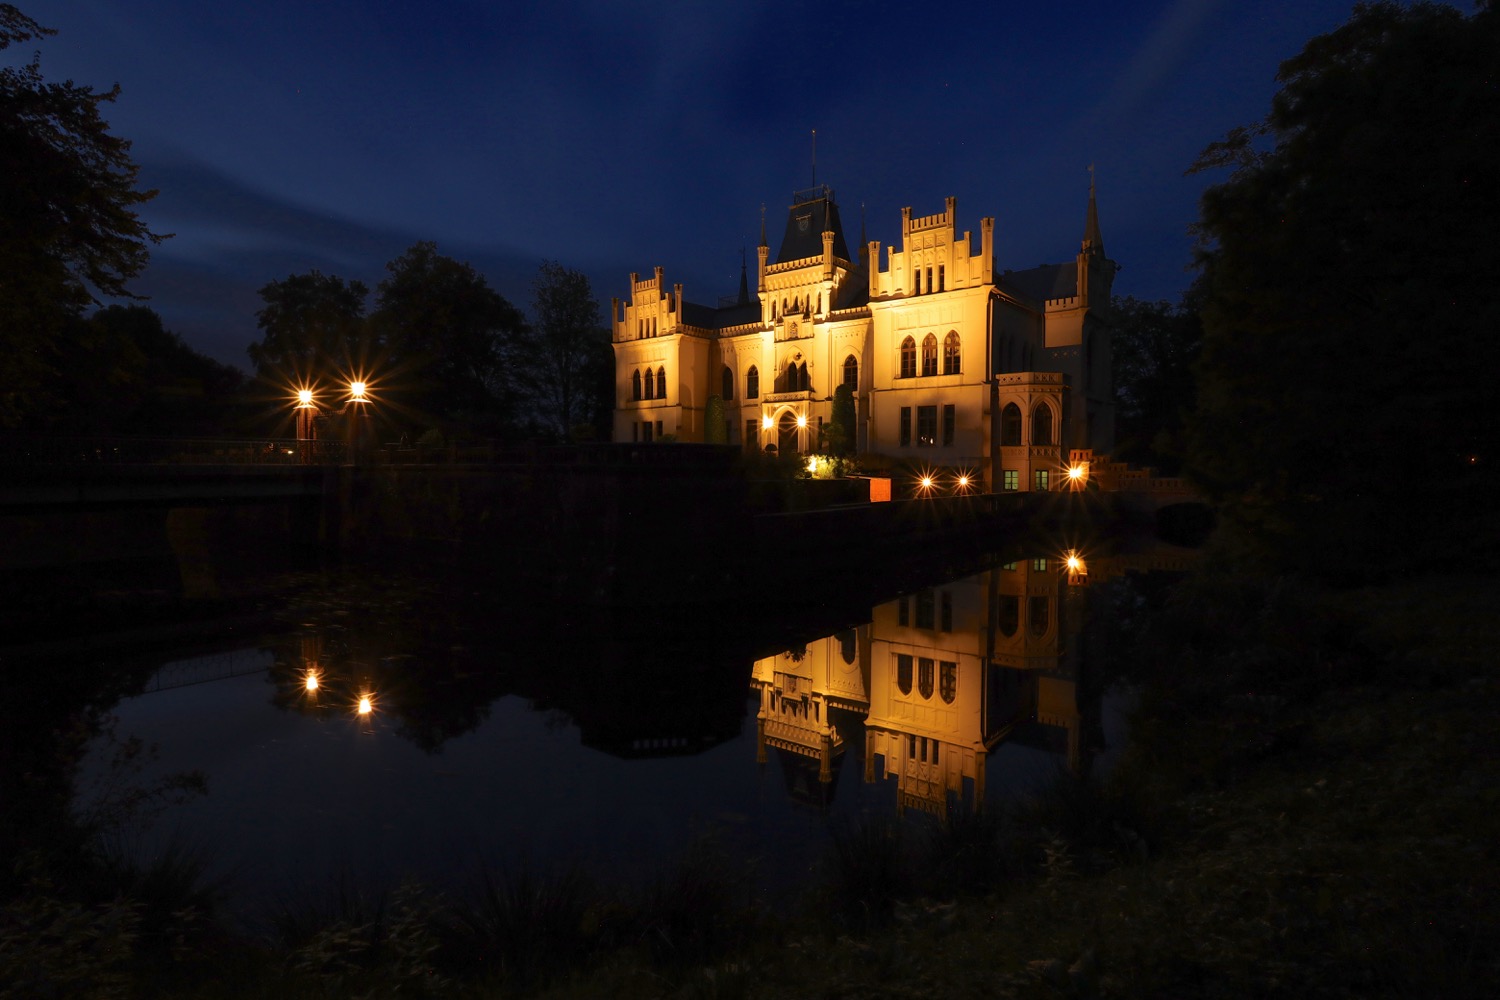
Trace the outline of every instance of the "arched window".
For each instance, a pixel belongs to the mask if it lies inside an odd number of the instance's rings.
[[[951,705],[954,701],[956,696],[956,683],[957,663],[949,661],[941,661],[939,669],[939,691],[944,702]]]
[[[810,390],[810,381],[806,362],[803,362],[798,369],[798,389],[805,391]]]
[[[1033,636],[1040,637],[1045,635],[1048,629],[1050,618],[1049,598],[1045,596],[1032,596],[1030,600],[1029,613],[1029,627]]]
[[[727,402],[734,399],[734,380],[732,370],[726,365],[722,367],[721,390],[723,400]]]
[[[646,370],[644,384],[644,399],[650,400],[656,398],[655,391],[655,377],[654,372],[648,368]]]
[[[852,354],[847,356],[843,364],[843,384],[849,385],[853,389],[857,390],[858,386],[858,362]]]
[[[912,677],[913,657],[908,654],[897,654],[897,685],[902,694],[909,695],[912,689]]]
[[[746,399],[753,399],[758,398],[759,392],[759,381],[758,368],[752,364],[747,371],[746,380]]]
[[[634,371],[632,378],[632,400],[638,400],[642,399],[642,378],[640,370],[638,369]]]
[[[934,691],[934,660],[925,657],[919,659],[918,684],[918,691],[924,699],[930,699]]]
[[[657,371],[657,398],[664,399],[667,397],[667,380],[664,367],[659,367]]]
[[[1054,443],[1053,436],[1053,416],[1051,408],[1045,404],[1039,404],[1034,412],[1032,424],[1032,445],[1050,445]]]
[[[857,636],[854,630],[850,629],[839,634],[838,639],[840,646],[840,653],[845,663],[851,665],[855,663],[857,652]]]
[[[1012,595],[1004,595],[999,598],[997,610],[998,614],[998,627],[1002,635],[1008,638],[1015,635],[1019,624],[1019,597]]]
[[[1015,403],[1009,403],[1002,409],[1000,434],[1002,446],[1020,446],[1022,433],[1021,428],[1022,424],[1021,411]]]
[[[929,333],[924,339],[922,345],[922,353],[921,372],[923,376],[933,376],[938,373],[937,350],[937,341],[935,335]]]
[[[960,373],[961,356],[959,335],[954,331],[950,331],[945,338],[943,356],[943,374],[948,375]]]
[[[902,342],[900,347],[899,370],[898,378],[911,378],[916,376],[916,345],[914,339],[908,335]]]

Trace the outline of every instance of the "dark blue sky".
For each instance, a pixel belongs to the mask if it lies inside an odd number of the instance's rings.
[[[385,263],[419,238],[435,240],[441,252],[474,263],[504,295],[525,309],[536,264],[548,257],[589,273],[601,305],[628,294],[628,273],[662,265],[691,299],[708,303],[737,289],[742,246],[753,260],[763,202],[774,249],[791,192],[812,184],[810,130],[817,128],[817,180],[835,188],[852,246],[863,202],[870,239],[894,241],[903,204],[927,215],[956,195],[960,228],[977,232],[980,216],[995,215],[998,264],[1016,268],[1072,258],[1082,234],[1090,162],[1097,166],[1100,218],[1108,253],[1123,265],[1116,293],[1174,300],[1186,285],[1198,192],[1215,177],[1183,175],[1203,146],[1266,112],[1279,62],[1349,17],[1350,0],[1173,0],[1124,4],[778,2],[552,3],[261,0],[232,6],[194,0],[23,0],[18,7],[60,34],[40,45],[45,76],[124,90],[106,114],[116,133],[132,140],[144,183],[162,192],[142,213],[156,231],[175,233],[134,286],[193,347],[244,367],[263,283],[315,267],[376,286]]]

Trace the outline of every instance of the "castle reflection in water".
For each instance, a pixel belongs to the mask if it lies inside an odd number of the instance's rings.
[[[1130,570],[1181,569],[1180,561],[1158,551],[1150,556],[1122,556],[1086,562],[1044,557],[1008,562],[981,573],[905,595],[873,608],[870,622],[755,662],[751,685],[759,695],[755,749],[761,763],[779,756],[795,795],[826,805],[833,798],[840,760],[858,740],[865,783],[894,779],[898,808],[941,814],[954,805],[983,809],[987,759],[1004,743],[1021,744],[1061,756],[1075,773],[1103,746],[1099,689],[1088,684],[1087,663],[1102,656],[1106,621],[1087,613],[1089,589]]]
[[[1184,569],[1192,553],[1156,545],[1143,553],[1098,557],[1071,565],[1066,552],[996,564],[983,572],[911,592],[871,608],[868,621],[753,662],[749,680],[755,703],[754,752],[759,763],[781,769],[793,799],[822,808],[833,803],[841,773],[895,786],[897,808],[943,815],[949,808],[983,809],[987,762],[1003,745],[1035,748],[1082,772],[1104,743],[1098,670],[1107,658],[1108,614],[1091,614],[1089,604],[1105,599],[1111,580],[1129,572]],[[742,670],[752,654],[723,649],[723,661],[692,659],[694,670],[669,649],[608,641],[576,657],[592,669],[520,674],[448,665],[430,654],[413,656],[397,641],[387,649],[363,648],[354,633],[304,632],[272,668],[278,706],[305,714],[346,717],[370,733],[390,728],[428,752],[483,724],[488,704],[508,693],[560,712],[578,727],[582,746],[620,758],[691,756],[736,739],[746,722]],[[850,750],[862,767],[842,767]]]

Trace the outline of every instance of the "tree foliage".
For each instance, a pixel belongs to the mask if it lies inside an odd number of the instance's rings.
[[[508,409],[513,389],[508,385],[506,359],[516,348],[525,326],[524,317],[471,266],[438,254],[434,242],[418,242],[386,266],[389,276],[377,288],[377,308],[371,318],[377,339],[383,346],[384,362],[417,420],[431,425],[459,420],[498,421]]]
[[[103,93],[73,82],[49,83],[42,76],[39,54],[23,65],[0,67],[0,248],[0,404],[0,426],[13,426],[47,411],[56,398],[60,340],[79,328],[73,322],[97,296],[131,297],[127,284],[146,265],[150,247],[165,237],[151,232],[134,211],[156,193],[136,190],[137,166],[129,156],[130,142],[112,134],[99,109],[118,98],[118,85]],[[0,4],[0,50],[55,34],[9,4]]]
[[[533,319],[515,359],[515,374],[531,402],[533,417],[541,429],[562,438],[573,437],[581,425],[593,426],[606,418],[613,405],[613,358],[607,328],[600,323],[599,309],[585,274],[552,261],[543,261],[533,285]],[[608,384],[609,392],[600,392]]]
[[[247,351],[260,377],[279,385],[300,384],[334,385],[354,374],[366,374],[373,361],[373,348],[364,318],[364,304],[367,293],[365,284],[314,271],[270,282],[258,291],[265,304],[256,314],[263,339],[250,345]]]
[[[1186,445],[1184,439],[1187,415],[1193,409],[1196,392],[1193,368],[1201,347],[1202,329],[1192,292],[1179,304],[1140,301],[1131,296],[1113,301],[1114,327],[1112,342],[1113,381],[1116,397],[1116,443],[1111,457],[1134,464],[1154,466],[1168,475],[1179,472]]]
[[[1490,6],[1468,16],[1444,5],[1360,4],[1347,25],[1315,39],[1279,69],[1280,89],[1264,122],[1237,129],[1204,151],[1195,169],[1232,168],[1232,174],[1202,197],[1200,222],[1204,341],[1190,445],[1191,472],[1233,518],[1279,558],[1338,562],[1330,547],[1357,563],[1390,560],[1395,539],[1408,546],[1472,515],[1500,453],[1491,387],[1496,376],[1500,299],[1481,257],[1491,243],[1500,210],[1491,151],[1500,146],[1500,15]]]
[[[841,383],[834,392],[830,422],[825,432],[830,452],[836,456],[846,456],[852,454],[855,449],[856,412],[853,388],[847,383]]]

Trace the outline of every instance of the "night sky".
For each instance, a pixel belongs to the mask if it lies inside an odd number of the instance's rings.
[[[536,265],[546,257],[588,273],[601,306],[628,293],[628,274],[662,265],[690,299],[709,304],[737,290],[742,247],[753,268],[763,203],[774,253],[791,193],[813,183],[811,130],[817,129],[816,180],[834,187],[853,246],[863,203],[870,239],[897,240],[901,206],[929,215],[957,196],[959,229],[978,233],[980,216],[995,215],[997,263],[1018,269],[1072,258],[1082,234],[1091,162],[1097,169],[1100,220],[1108,254],[1123,265],[1116,293],[1174,300],[1188,283],[1197,194],[1214,176],[1183,176],[1201,149],[1233,127],[1266,114],[1279,62],[1349,17],[1350,0],[1173,0],[1153,3],[965,4],[822,2],[546,3],[264,0],[234,5],[188,0],[20,0],[19,9],[60,33],[39,45],[45,78],[123,89],[105,113],[115,133],[132,140],[143,184],[161,191],[142,213],[155,231],[172,233],[134,286],[194,348],[245,368],[263,283],[312,268],[367,282],[373,294],[386,262],[420,238],[479,269],[503,295],[527,309]],[[7,50],[13,63],[38,46]]]

